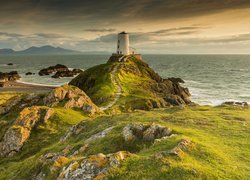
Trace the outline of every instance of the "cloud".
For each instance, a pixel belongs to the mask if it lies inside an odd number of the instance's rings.
[[[83,31],[90,32],[112,32],[116,31],[116,29],[112,29],[111,27],[111,29],[107,29],[103,28],[104,29],[86,29]]]
[[[37,33],[33,35],[44,38],[58,39],[61,38],[68,38],[70,37],[66,36],[54,33]]]

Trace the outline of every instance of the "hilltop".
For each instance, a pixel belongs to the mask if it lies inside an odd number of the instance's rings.
[[[172,105],[186,105],[192,102],[188,99],[191,95],[188,90],[180,85],[181,80],[173,78],[165,79],[161,78],[147,63],[133,56],[128,56],[125,61],[121,59],[122,62],[117,62],[111,57],[107,63],[93,67],[83,72],[69,83],[70,84],[78,87],[87,93],[92,100],[99,106],[104,106],[114,99],[116,99],[113,109],[118,109],[124,111],[135,110],[133,109],[149,110],[153,108],[157,108],[166,107]],[[121,57],[117,57],[118,61]]]
[[[249,123],[250,111],[249,107],[235,104],[214,107],[206,106],[200,106],[191,102],[189,90],[182,86],[183,80],[176,78],[163,79],[144,62],[131,56],[124,58],[110,58],[106,64],[98,65],[83,72],[70,82],[70,85],[64,85],[44,94],[0,93],[0,179],[32,179],[36,180],[51,179],[221,179],[250,179],[249,158],[250,154],[249,147]]]

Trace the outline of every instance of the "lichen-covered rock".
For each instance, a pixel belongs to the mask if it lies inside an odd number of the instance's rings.
[[[166,127],[154,124],[153,124],[149,126],[145,126],[141,124],[130,124],[124,127],[122,132],[124,140],[127,141],[131,141],[137,139],[137,140],[152,141],[156,139],[162,138],[171,135],[172,131],[171,129]]]
[[[86,179],[84,180],[100,179],[104,177],[108,172],[111,168],[119,166],[121,162],[131,155],[129,152],[125,151],[119,151],[119,152],[111,154],[105,155],[101,153],[100,153],[96,155],[92,155],[82,160],[79,160],[71,162],[68,166],[64,167],[60,174],[58,178],[60,180],[65,180],[72,179],[70,180]]]
[[[20,150],[29,137],[32,130],[38,123],[45,123],[54,113],[55,112],[51,109],[42,107],[34,106],[32,107],[26,108],[21,111],[19,116],[14,123],[7,131],[4,136],[2,142],[0,142],[0,156],[11,156],[20,151]]]
[[[115,127],[110,127],[98,133],[93,135],[89,138],[86,140],[84,141],[87,143],[93,142],[93,141],[106,137],[104,136],[108,136],[106,135],[111,132],[111,130]]]
[[[81,108],[84,112],[92,114],[97,113],[102,111],[91,101],[91,100],[83,91],[76,87],[68,85],[64,85],[53,90],[48,96],[44,97],[43,101],[45,105],[49,106],[53,106],[51,107],[58,105],[58,103],[62,102],[64,107],[67,108]]]
[[[77,135],[84,130],[86,129],[84,128],[86,128],[84,124],[78,123],[80,124],[75,125],[71,127],[67,130],[65,135],[60,139],[61,144],[62,143],[66,141],[71,137],[75,135]]]
[[[191,141],[187,139],[183,139],[179,144],[178,142],[178,145],[171,149],[166,151],[162,151],[160,152],[155,154],[155,158],[158,159],[160,159],[166,156],[172,155],[177,156],[179,156],[180,157],[184,150],[185,150],[192,145],[192,142]]]
[[[15,96],[13,97],[3,104],[0,105],[0,114],[5,114],[13,110],[15,111],[22,110],[23,108],[35,105],[42,105],[42,97],[39,95],[38,95],[31,93],[31,94],[23,96]]]

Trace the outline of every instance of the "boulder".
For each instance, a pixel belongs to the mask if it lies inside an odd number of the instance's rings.
[[[70,70],[64,71],[58,71],[51,77],[53,78],[68,77],[73,77],[78,74],[82,72],[84,72],[80,69],[73,69],[71,72]]]
[[[13,63],[9,63],[6,65],[10,66],[15,65]]]
[[[139,140],[148,141],[153,141],[156,139],[163,138],[171,135],[172,131],[171,129],[166,127],[155,124],[153,124],[149,126],[145,126],[141,124],[129,124],[123,128],[122,134],[125,141]]]
[[[4,73],[0,72],[0,82],[4,82],[13,81],[19,80],[21,78],[17,71],[12,71],[10,72]]]
[[[35,73],[29,72],[28,72],[24,75],[35,75]]]
[[[246,102],[241,102],[231,101],[227,101],[221,104],[224,105],[231,105],[236,106],[249,107],[249,104]]]
[[[63,168],[58,178],[58,179],[63,180],[67,180],[69,179],[74,180],[83,179],[87,180],[98,179],[103,179],[108,172],[111,168],[118,167],[121,163],[121,162],[132,155],[129,152],[125,151],[121,151],[111,154],[105,155],[101,153],[94,155],[92,155],[82,160],[77,160],[72,162],[67,166]]]
[[[16,153],[19,152],[23,145],[28,139],[30,135],[32,130],[37,124],[42,123],[46,123],[46,122],[54,113],[55,112],[51,109],[42,107],[35,106],[27,108],[26,108],[21,111],[18,118],[16,120],[12,126],[8,129],[3,138],[2,142],[0,142],[0,155],[1,157],[8,156],[12,156]]]
[[[176,95],[169,95],[163,99],[165,100],[165,101],[170,104],[174,106],[178,106],[185,105],[185,102],[180,96]]]
[[[157,159],[161,159],[167,156],[171,155],[180,157],[181,155],[182,153],[183,155],[183,151],[187,150],[188,148],[192,146],[192,142],[191,141],[187,139],[182,139],[184,140],[180,140],[182,141],[178,143],[177,146],[176,146],[173,148],[169,150],[159,152],[155,154],[155,158]]]
[[[63,102],[63,107],[68,108],[80,108],[86,113],[93,114],[101,111],[91,100],[83,91],[76,87],[68,85],[65,85],[54,89],[50,94],[43,99],[44,105],[49,106],[56,106],[59,102]]]
[[[39,73],[38,73],[40,76],[49,75],[53,73],[55,73],[59,71],[69,71],[69,69],[65,66],[60,64],[56,64],[58,65],[47,67],[49,68],[45,68],[39,71]]]
[[[110,127],[98,133],[93,135],[89,138],[86,140],[84,141],[87,143],[89,143],[95,141],[99,139],[101,139],[107,136],[107,134],[111,132],[111,130],[115,127]]]

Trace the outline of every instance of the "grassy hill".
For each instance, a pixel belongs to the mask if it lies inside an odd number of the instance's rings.
[[[130,58],[125,63],[111,62],[88,69],[70,83],[84,90],[86,94],[76,87],[64,86],[56,89],[50,93],[36,96],[19,93],[0,93],[0,111],[7,106],[17,104],[0,115],[0,174],[0,179],[104,179],[236,179],[250,179],[249,159],[250,155],[250,133],[249,129],[250,115],[249,107],[223,105],[215,107],[194,105],[188,101],[188,93],[179,83],[161,79],[145,62]],[[15,150],[5,154],[1,152],[13,145],[5,141],[7,137],[11,142],[15,137],[19,143],[13,146],[20,146],[20,150]],[[103,111],[93,104],[88,95],[100,107],[104,107],[113,102],[112,106]],[[164,134],[162,129],[171,130],[169,135],[158,135]],[[133,129],[127,129],[130,127],[138,127]],[[170,104],[176,102],[181,104]],[[8,143],[4,147],[3,143]]]

